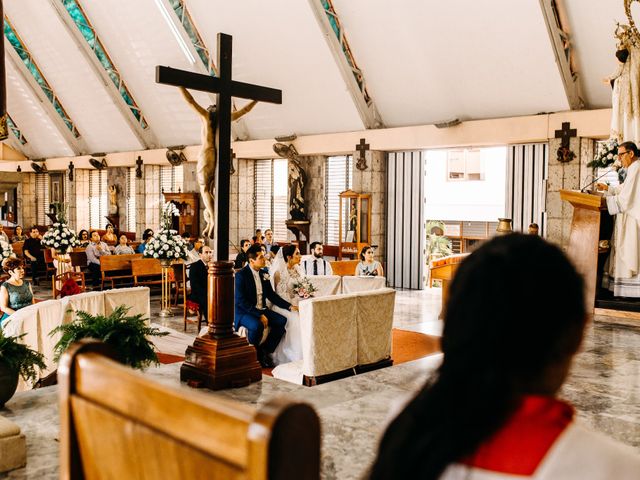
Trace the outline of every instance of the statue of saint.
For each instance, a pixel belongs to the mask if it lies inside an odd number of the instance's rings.
[[[214,238],[214,214],[215,210],[214,199],[215,182],[217,155],[219,141],[217,128],[218,118],[216,106],[212,105],[205,109],[198,104],[190,93],[184,87],[178,87],[183,97],[192,108],[200,117],[202,126],[201,133],[202,146],[198,156],[196,177],[204,204],[204,217],[206,225],[202,233],[205,237]],[[232,121],[237,120],[252,109],[258,101],[253,100],[241,109],[232,113]]]
[[[273,145],[274,151],[280,156],[288,159],[288,180],[290,216],[292,220],[307,220],[306,211],[304,200],[304,190],[307,180],[306,172],[301,166],[296,148],[292,145],[288,145],[281,143],[277,143]]]
[[[108,211],[110,215],[118,215],[117,196],[117,187],[115,184],[108,187],[109,202],[109,206]]]

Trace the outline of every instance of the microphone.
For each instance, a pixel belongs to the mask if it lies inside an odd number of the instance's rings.
[[[581,188],[580,192],[583,193],[585,192],[585,189],[589,187],[595,183],[600,179],[610,173],[610,171],[606,171],[606,172],[599,176],[589,183],[582,188]]]

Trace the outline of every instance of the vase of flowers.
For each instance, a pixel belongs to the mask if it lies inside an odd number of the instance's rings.
[[[293,284],[293,291],[296,295],[302,299],[307,299],[313,297],[317,289],[313,284],[308,277],[305,277]]]
[[[162,208],[160,226],[160,230],[154,235],[152,239],[147,245],[144,252],[144,256],[161,260],[176,260],[182,258],[186,258],[188,254],[188,246],[186,241],[180,236],[176,230],[171,229],[171,224],[173,216],[179,216],[179,212],[176,206],[171,202],[166,202]]]
[[[75,234],[64,222],[55,222],[43,236],[41,242],[44,246],[55,249],[59,254],[65,254],[72,248],[80,245],[80,243]]]

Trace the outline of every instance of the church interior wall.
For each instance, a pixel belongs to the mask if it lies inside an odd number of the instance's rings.
[[[310,236],[308,243],[316,241],[324,242],[325,234],[325,224],[326,216],[325,199],[326,195],[325,190],[325,180],[326,156],[320,155],[313,155],[300,158],[301,164],[307,175],[307,184],[305,187],[305,195],[307,214],[310,221]],[[289,238],[294,238],[292,234]]]
[[[18,224],[25,226],[28,228],[36,223],[36,206],[34,200],[36,196],[35,179],[35,173],[24,173],[21,184],[18,184]]]
[[[119,221],[118,230],[127,231],[127,219],[128,221],[126,204],[127,196],[127,173],[128,167],[113,167],[107,169],[107,183],[108,187],[115,185],[117,189],[116,200],[118,209]]]

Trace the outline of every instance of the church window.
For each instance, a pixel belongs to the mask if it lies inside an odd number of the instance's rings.
[[[162,194],[164,192],[178,193],[183,191],[184,187],[184,173],[183,164],[178,166],[162,166],[160,170],[160,194],[161,200],[164,204],[164,198]]]
[[[126,218],[127,216],[126,225],[127,231],[132,232],[136,232],[136,180],[135,167],[131,167],[127,169],[126,194]]]
[[[36,186],[36,224],[39,225],[45,225],[48,223],[48,219],[46,215],[49,211],[49,176],[46,172],[41,174],[35,174]]]
[[[19,140],[22,145],[26,145],[28,142],[26,138],[24,136],[19,128],[9,114],[7,112],[7,124],[16,138]]]
[[[101,170],[91,170],[89,173],[89,229],[103,229],[107,222],[106,216],[108,215],[108,204],[107,169]]]
[[[330,245],[338,245],[339,241],[339,194],[346,190],[352,188],[352,156],[349,155],[345,156],[337,156],[327,157],[325,165],[325,189],[326,193],[325,202],[325,234],[324,243]],[[348,212],[344,211],[343,224],[346,224]]]
[[[254,183],[255,190],[254,199],[254,226],[263,230],[270,228],[274,231],[274,241],[287,241],[288,237],[287,230],[285,223],[288,217],[288,184],[287,159],[272,159],[257,160],[255,164]]]

